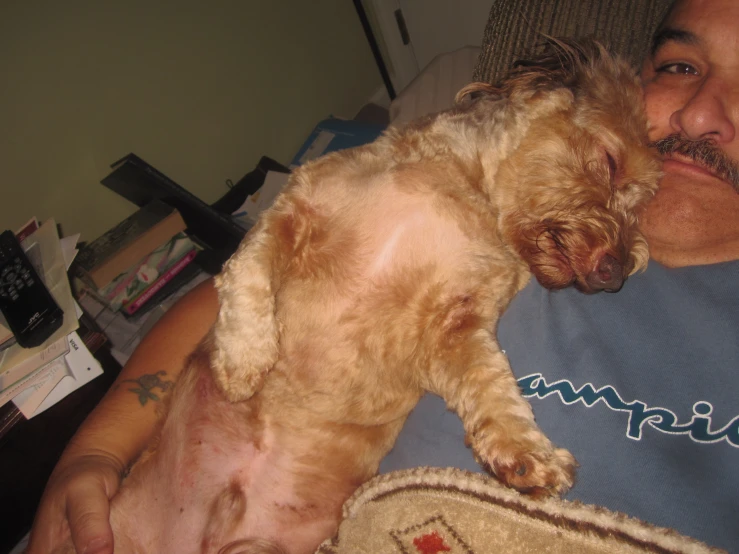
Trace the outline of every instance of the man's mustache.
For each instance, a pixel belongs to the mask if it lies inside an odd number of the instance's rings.
[[[690,140],[686,139],[679,134],[673,134],[651,143],[659,152],[662,156],[676,153],[688,157],[715,174],[716,176],[732,185],[737,192],[739,192],[739,165],[718,147],[712,139]]]

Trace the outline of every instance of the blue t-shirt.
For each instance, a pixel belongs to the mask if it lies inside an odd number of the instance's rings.
[[[632,276],[618,294],[583,295],[572,289],[551,293],[532,281],[513,301],[499,324],[498,337],[523,391],[532,404],[538,424],[556,445],[570,449],[580,464],[576,484],[566,497],[608,507],[657,525],[676,528],[679,532],[739,553],[739,269],[739,262],[673,269],[651,262],[646,272]],[[469,450],[464,447],[462,424],[437,396],[426,395],[410,416],[392,452],[382,461],[381,472],[416,466],[451,466],[480,471]]]

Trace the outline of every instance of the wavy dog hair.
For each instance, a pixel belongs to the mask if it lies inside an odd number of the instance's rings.
[[[456,104],[462,104],[467,97],[475,98],[483,94],[490,94],[502,97],[509,97],[523,90],[530,92],[551,90],[564,87],[576,92],[585,86],[584,78],[587,73],[595,74],[603,61],[612,59],[606,48],[600,43],[592,38],[577,41],[569,38],[556,38],[546,36],[546,41],[539,46],[539,52],[531,57],[517,60],[505,77],[495,84],[480,82],[471,83],[460,90],[455,97]],[[623,62],[625,72],[630,70]]]

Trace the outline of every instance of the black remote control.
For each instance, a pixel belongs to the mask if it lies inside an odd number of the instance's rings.
[[[63,313],[28,259],[12,231],[5,231],[0,236],[0,308],[19,345],[28,348],[38,346],[51,336],[63,323]]]

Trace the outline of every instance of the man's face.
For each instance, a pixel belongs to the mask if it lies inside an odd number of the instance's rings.
[[[683,0],[673,11],[655,40],[655,48],[644,64],[642,74],[645,86],[645,97],[650,125],[650,139],[657,142],[663,154],[665,175],[656,198],[650,203],[642,225],[656,258],[667,249],[684,252],[710,249],[715,258],[699,262],[722,261],[714,256],[729,241],[739,241],[739,104],[739,0]],[[729,258],[739,258],[739,252]]]

